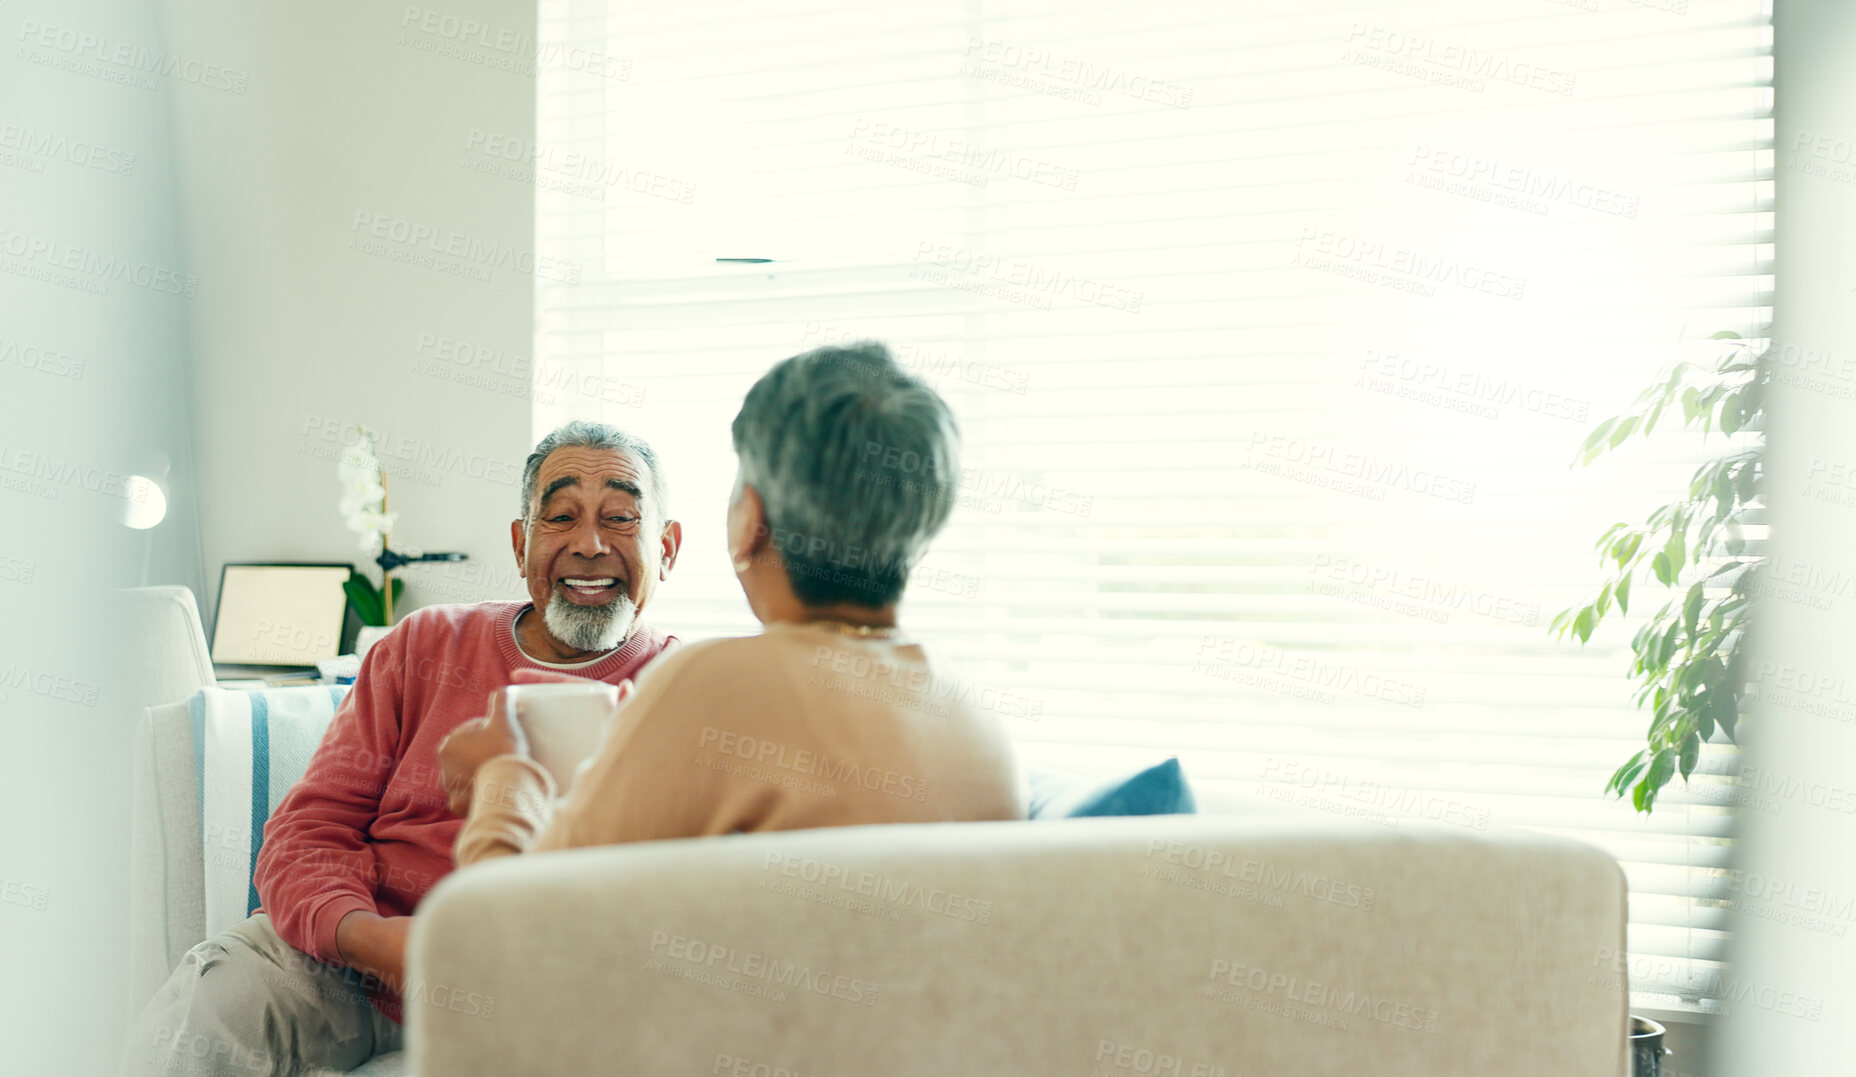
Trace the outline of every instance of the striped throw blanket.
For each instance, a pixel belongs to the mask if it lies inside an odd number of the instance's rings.
[[[189,702],[203,854],[206,938],[245,920],[260,904],[252,880],[266,820],[305,769],[350,685],[294,687],[255,691],[203,687]]]

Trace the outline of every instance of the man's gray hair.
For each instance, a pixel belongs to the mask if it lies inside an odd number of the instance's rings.
[[[546,435],[527,458],[522,478],[520,518],[526,527],[530,522],[538,474],[544,460],[555,450],[566,447],[582,447],[626,452],[642,462],[650,476],[647,504],[641,506],[645,520],[661,524],[668,520],[667,484],[657,455],[647,441],[612,425],[586,420],[572,420]]]
[[[948,405],[931,387],[899,367],[884,344],[864,340],[847,346],[821,348],[781,361],[751,387],[731,427],[743,482],[759,491],[774,548],[780,552],[796,596],[811,607],[846,602],[879,608],[900,599],[909,572],[951,514],[959,477],[960,432]]]

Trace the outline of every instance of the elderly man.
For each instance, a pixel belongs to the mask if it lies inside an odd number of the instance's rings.
[[[399,1009],[406,941],[418,902],[452,867],[452,847],[462,822],[448,810],[436,755],[438,746],[459,724],[481,713],[485,695],[521,670],[556,670],[617,684],[631,678],[675,641],[637,619],[674,565],[681,542],[681,525],[667,518],[663,472],[649,444],[610,426],[574,421],[546,436],[528,458],[523,476],[521,516],[510,525],[514,553],[531,600],[428,607],[410,614],[373,648],[309,766],[267,823],[254,881],[263,911],[191,950],[142,1015],[128,1047],[130,1072],[290,1073],[319,1068],[346,1070],[401,1045]]]

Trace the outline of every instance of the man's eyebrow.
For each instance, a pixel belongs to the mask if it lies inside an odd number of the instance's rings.
[[[538,502],[538,507],[545,508],[547,503],[555,493],[562,489],[578,485],[578,477],[571,475],[559,477],[547,485]]]
[[[537,506],[544,508],[555,493],[562,489],[579,486],[578,476],[568,475],[556,479],[546,486]],[[608,478],[603,485],[607,488],[613,489],[626,493],[636,500],[642,502],[643,498],[642,489],[635,484],[618,478]]]

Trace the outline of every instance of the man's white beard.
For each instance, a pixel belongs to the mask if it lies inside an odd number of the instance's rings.
[[[630,596],[622,593],[611,601],[601,606],[583,606],[572,603],[556,590],[543,612],[545,626],[555,639],[569,647],[582,652],[609,651],[619,646],[627,639],[634,625],[637,609]]]

